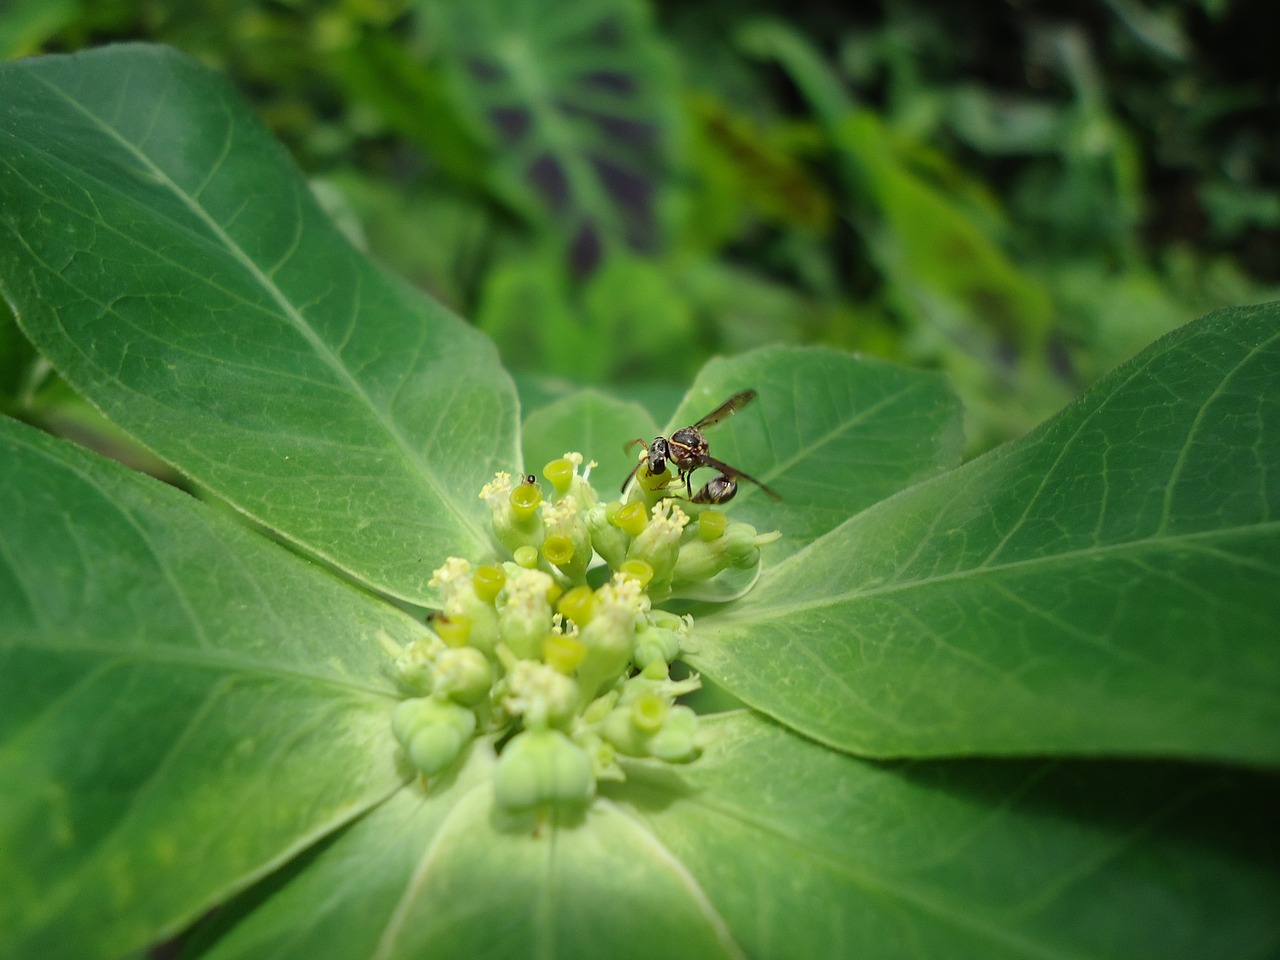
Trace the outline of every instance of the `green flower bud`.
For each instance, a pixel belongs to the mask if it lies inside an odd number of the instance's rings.
[[[692,709],[682,705],[672,707],[660,729],[653,735],[648,744],[649,754],[664,761],[675,763],[685,763],[696,759],[700,751],[697,741],[697,716]]]
[[[637,580],[616,575],[613,581],[600,587],[596,592],[595,610],[591,620],[579,631],[579,638],[586,648],[586,655],[578,670],[578,678],[584,701],[591,701],[602,690],[612,684],[625,672],[631,661],[637,618],[648,611],[649,604]]]
[[[672,706],[668,700],[655,692],[650,692],[634,700],[630,705],[630,723],[637,731],[649,737],[662,729]]]
[[[709,540],[699,537],[683,544],[672,577],[672,589],[707,580],[729,567],[748,568],[758,564],[760,556],[759,547],[778,538],[780,534],[776,531],[760,535],[751,524],[735,522],[727,525],[720,536]]]
[[[433,572],[429,585],[440,594],[444,619],[431,625],[435,632],[451,646],[471,645],[491,656],[497,643],[500,629],[497,613],[492,604],[477,593],[476,580],[478,575],[482,582],[491,574],[481,574],[480,570],[491,571],[495,569],[482,567],[473,573],[469,561],[454,557]]]
[[[627,556],[628,560],[636,559],[646,561],[653,570],[653,580],[649,590],[658,595],[665,593],[670,584],[680,550],[680,539],[684,527],[690,519],[673,500],[664,499],[655,506],[650,521],[631,543]]]
[[[639,625],[635,634],[633,661],[637,667],[643,670],[650,664],[656,663],[669,664],[679,656],[681,649],[680,636],[676,631],[647,622]]]
[[[395,660],[394,667],[398,677],[404,685],[415,692],[426,695],[431,692],[434,681],[434,663],[439,654],[445,648],[443,642],[436,636],[430,635],[416,639],[400,650]]]
[[[433,776],[444,770],[458,758],[474,734],[476,727],[476,718],[473,712],[455,703],[432,697],[406,700],[397,705],[393,715],[393,733],[404,747],[415,767],[428,776]]]
[[[485,500],[491,511],[493,534],[500,544],[513,553],[522,546],[541,547],[544,531],[537,511],[541,503],[541,491],[536,483],[521,483],[513,487],[511,475],[505,472],[498,472],[492,481],[482,488],[480,497]]]
[[[483,653],[471,647],[444,650],[436,660],[434,692],[437,696],[449,698],[463,705],[472,706],[487,698],[494,679],[492,667]]]
[[[526,728],[538,728],[569,723],[576,711],[579,699],[579,685],[552,665],[532,660],[518,660],[511,665],[504,680],[501,706],[510,716],[523,718]]]
[[[724,547],[724,536],[712,541],[696,539],[686,543],[681,547],[672,575],[671,582],[673,588],[710,579],[728,567],[732,561]]]
[[[580,452],[566,452],[562,457],[547,464],[544,470],[544,475],[554,486],[558,499],[567,497],[573,499],[580,512],[585,513],[599,502],[598,496],[588,479],[590,470],[596,465],[594,461],[587,463],[582,475],[578,475],[578,469],[583,466],[584,458]]]
[[[507,581],[498,597],[498,619],[503,643],[521,660],[537,659],[541,654],[542,640],[552,631],[553,615],[550,596],[554,583],[550,575],[538,570],[528,570],[516,567],[509,575]]]
[[[503,810],[514,813],[550,806],[569,806],[585,804],[595,793],[595,779],[589,757],[564,734],[554,729],[529,729],[519,734],[508,743],[498,759],[494,779],[495,800]]]
[[[780,530],[761,534],[750,524],[735,522],[727,527],[724,537],[727,552],[733,565],[740,568],[754,566],[759,561],[759,548],[780,538]]]
[[[543,514],[546,536],[543,545],[543,556],[558,568],[574,583],[584,582],[587,568],[593,553],[591,537],[585,521],[580,514],[577,501],[570,497],[566,497],[553,504],[544,506]]]
[[[626,780],[625,774],[617,762],[617,752],[611,744],[592,731],[584,731],[574,736],[574,741],[586,754],[597,782],[605,780],[619,782]]]
[[[670,762],[689,762],[699,754],[696,741],[697,716],[690,708],[671,704],[667,699],[652,691],[628,703],[620,703],[598,727],[599,735],[624,755],[637,757],[652,756]]]
[[[630,537],[610,521],[611,511],[615,513],[622,505],[616,502],[606,504],[597,503],[584,513],[583,519],[589,533],[594,551],[600,555],[611,568],[616,569],[625,559],[630,542]]]

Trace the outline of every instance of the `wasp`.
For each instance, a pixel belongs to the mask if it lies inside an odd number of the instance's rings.
[[[640,458],[621,486],[624,492],[641,465],[646,464],[649,475],[664,474],[668,460],[677,468],[677,480],[683,480],[692,502],[717,505],[726,503],[736,495],[738,479],[754,483],[774,500],[781,500],[780,495],[760,481],[744,472],[710,456],[708,452],[708,443],[702,431],[727,418],[757,397],[755,389],[746,389],[737,393],[694,424],[675,431],[669,438],[658,436],[650,444],[639,438],[627,444],[627,450],[639,444],[645,447],[646,455]],[[700,467],[709,467],[719,471],[718,475],[694,493],[691,484],[691,474]]]

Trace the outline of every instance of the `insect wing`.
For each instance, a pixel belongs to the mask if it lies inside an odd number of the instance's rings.
[[[695,429],[700,430],[718,423],[755,399],[758,395],[755,389],[746,389],[735,394],[710,413],[693,425]]]

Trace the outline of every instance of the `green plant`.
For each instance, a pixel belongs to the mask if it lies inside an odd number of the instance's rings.
[[[1277,306],[1224,309],[1165,337],[1030,435],[959,467],[959,407],[939,377],[823,350],[770,348],[706,365],[670,423],[686,424],[741,386],[756,386],[763,400],[714,434],[714,452],[783,492],[777,505],[746,485],[727,513],[782,537],[764,546],[758,581],[732,600],[692,600],[683,660],[747,706],[700,718],[702,757],[684,766],[635,757],[576,814],[550,804],[538,822],[507,823],[492,802],[497,743],[484,738],[425,781],[397,745],[391,717],[405,694],[386,648],[410,648],[428,630],[414,612],[438,604],[431,573],[456,554],[477,563],[500,559],[479,489],[499,470],[518,472],[575,448],[610,460],[599,490],[609,498],[624,471],[618,444],[657,431],[642,410],[593,392],[573,393],[518,421],[516,390],[479,333],[362,259],[326,220],[283,152],[218,78],[171,51],[126,47],[0,67],[0,289],[35,348],[105,414],[257,530],[184,493],[8,419],[0,423],[0,879],[0,957],[124,957],[222,907],[186,937],[188,954],[213,957],[604,956],[1266,956],[1280,940],[1275,810],[1280,661],[1276,654],[1280,421]]]

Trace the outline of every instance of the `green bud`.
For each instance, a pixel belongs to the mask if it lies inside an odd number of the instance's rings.
[[[672,574],[672,584],[673,588],[710,579],[729,566],[730,560],[723,546],[725,537],[712,541],[695,539],[683,545]]]
[[[434,663],[444,646],[438,637],[432,635],[416,639],[400,650],[395,662],[395,670],[402,683],[411,690],[424,695],[431,692],[434,681]]]
[[[669,701],[654,692],[650,692],[628,704],[622,703],[611,712],[598,727],[599,735],[624,755],[638,757],[651,756],[670,762],[689,762],[697,757],[699,750],[696,742],[697,716],[690,708],[680,705],[671,705]]]
[[[595,779],[589,757],[564,734],[556,729],[527,729],[512,739],[499,756],[494,778],[495,799],[502,809],[512,813],[529,811],[544,807],[581,805],[589,801],[595,793]]]
[[[642,670],[652,663],[669,664],[679,656],[681,650],[680,635],[675,631],[646,622],[637,627],[634,643],[633,663]]]
[[[650,755],[665,761],[675,763],[685,763],[696,759],[700,751],[697,741],[697,714],[691,709],[682,705],[672,707],[659,731],[653,735],[648,744]]]
[[[493,669],[484,654],[471,646],[444,650],[436,660],[434,693],[438,696],[447,697],[463,705],[472,706],[487,698],[493,682]]]
[[[526,728],[539,728],[551,725],[564,725],[572,719],[579,701],[579,687],[576,681],[552,665],[532,660],[519,660],[510,665],[503,683],[502,707],[509,715],[522,717]]]
[[[589,533],[594,551],[599,554],[612,569],[616,569],[625,560],[631,537],[610,521],[610,511],[622,506],[616,502],[609,505],[597,503],[584,513],[583,518]]]
[[[597,782],[602,781],[611,781],[620,782],[626,779],[625,774],[617,762],[617,752],[610,743],[591,731],[584,731],[574,736],[574,740],[587,756]]]
[[[433,572],[429,585],[440,594],[445,619],[433,625],[433,629],[451,646],[471,645],[491,656],[500,632],[498,618],[492,602],[485,599],[477,592],[477,579],[483,584],[496,568],[482,566],[473,572],[470,563],[460,558],[449,558],[444,565]]]
[[[433,697],[404,700],[394,710],[392,725],[394,734],[404,747],[415,767],[428,776],[433,776],[444,770],[458,758],[474,734],[476,727],[476,718],[473,712],[455,703]]]
[[[653,571],[653,579],[649,589],[656,595],[664,594],[670,584],[680,550],[681,532],[690,519],[673,500],[664,499],[655,506],[650,521],[632,542],[628,550],[627,559],[643,560],[649,564]]]
[[[579,632],[579,638],[586,648],[586,654],[578,669],[578,678],[584,702],[592,699],[622,676],[631,663],[637,618],[648,610],[648,602],[637,580],[616,576],[614,580],[596,590],[596,602],[592,618]]]
[[[513,553],[523,546],[541,547],[544,532],[538,511],[541,502],[541,491],[539,485],[521,482],[513,487],[510,473],[498,472],[492,482],[485,485],[480,494],[490,508],[493,533],[500,544]]]
[[[549,563],[553,564],[573,582],[578,583],[584,582],[586,571],[593,554],[592,539],[576,500],[571,497],[565,497],[553,504],[549,504],[544,508],[543,515],[546,536],[543,545],[543,554]]]
[[[503,643],[521,660],[530,660],[540,657],[543,639],[552,631],[553,613],[550,596],[554,583],[550,575],[538,570],[515,569],[510,574],[498,598],[498,618]]]
[[[754,566],[759,561],[759,548],[778,539],[782,535],[778,530],[763,534],[758,533],[755,527],[747,523],[736,522],[728,525],[724,536],[725,548],[733,565],[740,568]]]
[[[562,457],[548,463],[544,469],[544,476],[552,483],[558,498],[568,497],[574,501],[580,512],[584,513],[599,502],[598,496],[586,477],[595,463],[588,463],[583,474],[578,475],[578,468],[582,466],[584,458],[580,452],[567,452]]]

